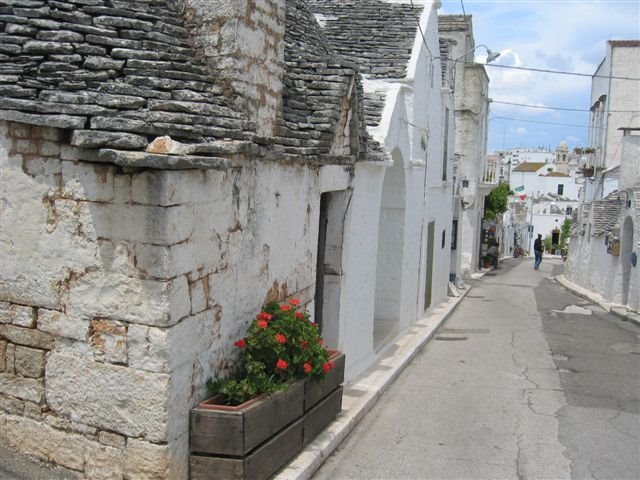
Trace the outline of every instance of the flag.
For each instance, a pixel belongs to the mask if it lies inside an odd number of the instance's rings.
[[[521,195],[519,195],[520,200],[524,201],[527,197],[527,195],[525,194]]]
[[[525,188],[524,185],[520,185],[522,186],[519,186],[514,189],[516,192],[520,192],[524,191]]]

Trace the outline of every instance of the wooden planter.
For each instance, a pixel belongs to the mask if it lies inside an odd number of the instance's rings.
[[[191,410],[190,427],[190,457],[191,479],[230,479],[267,479],[294,457],[302,448],[313,440],[335,417],[341,411],[342,391],[341,384],[344,378],[344,355],[334,351],[331,358],[335,366],[322,381],[300,380],[290,385],[286,391],[278,392],[271,396],[262,396],[235,407],[217,405],[215,397],[204,401]]]

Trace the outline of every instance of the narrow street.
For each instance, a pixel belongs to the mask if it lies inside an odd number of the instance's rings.
[[[315,475],[313,479],[519,479],[632,480],[640,478],[640,327],[604,312],[601,308],[569,293],[551,277],[562,272],[562,262],[545,258],[539,271],[534,271],[532,261],[509,259],[497,270],[474,282],[470,292],[433,338]]]

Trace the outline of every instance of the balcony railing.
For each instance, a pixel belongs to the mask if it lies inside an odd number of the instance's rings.
[[[486,159],[484,165],[481,181],[486,184],[497,184],[499,179],[499,168],[498,163],[496,159]]]

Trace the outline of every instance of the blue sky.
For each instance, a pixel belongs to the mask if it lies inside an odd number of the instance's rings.
[[[485,44],[492,50],[502,52],[495,64],[593,74],[605,55],[607,40],[640,39],[640,0],[463,0],[466,13],[473,16],[473,28],[476,45]],[[564,139],[571,147],[588,145],[588,112],[572,112],[529,108],[492,103],[491,107],[488,152],[505,148],[549,146],[553,149]],[[585,109],[589,109],[591,78],[488,67],[487,71],[490,78],[490,95],[493,100],[531,105]],[[463,9],[460,0],[443,0],[439,14],[461,14]],[[487,52],[479,47],[476,51],[476,60],[483,62]],[[563,126],[532,122],[562,123],[578,126]],[[506,117],[531,121],[527,122],[499,118]]]

